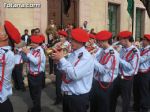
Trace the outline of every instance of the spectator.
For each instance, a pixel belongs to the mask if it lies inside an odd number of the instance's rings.
[[[57,29],[56,25],[55,25],[53,20],[50,21],[50,26],[49,24],[46,30],[47,37],[48,39],[48,43],[50,43],[50,40],[53,39],[53,38],[55,35],[57,31]]]
[[[88,32],[89,31],[88,28],[88,22],[86,21],[84,21],[82,28]]]
[[[25,29],[24,32],[24,36],[23,34],[21,38],[26,44],[27,46],[30,42],[30,37],[28,33],[28,29]]]
[[[94,32],[94,28],[92,28],[90,32],[90,34],[92,34],[96,35],[95,30]]]
[[[31,36],[34,35],[35,35],[35,29],[32,29],[31,32]]]
[[[35,35],[40,35],[41,33],[40,28],[35,28]]]

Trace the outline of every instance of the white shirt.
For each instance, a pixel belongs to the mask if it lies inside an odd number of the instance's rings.
[[[3,83],[2,90],[0,93],[0,103],[2,103],[6,101],[11,94],[12,96],[12,90],[11,79],[12,71],[15,65],[14,57],[14,53],[11,51],[11,47],[10,46],[6,46],[4,47],[0,47],[0,57],[1,59],[3,55],[5,52],[5,60],[6,62],[4,74],[4,79]],[[2,63],[0,63],[0,81],[2,77]],[[2,49],[9,50],[6,52]]]
[[[94,67],[94,60],[92,56],[85,48],[86,47],[83,47],[73,52],[69,55],[67,59],[63,58],[61,59],[59,64],[58,65],[58,69],[65,73],[66,75],[67,80],[73,80],[69,83],[68,84],[63,81],[61,87],[62,91],[68,91],[74,94],[78,95],[88,93],[91,89],[93,77]],[[75,63],[79,60],[80,60],[76,66],[75,67]],[[82,54],[81,58],[79,55],[81,55]]]
[[[148,46],[141,50],[140,64],[139,71],[140,72],[144,73],[150,71],[150,45],[148,45]]]
[[[132,76],[137,74],[139,66],[140,58],[140,53],[138,49],[133,45],[128,48],[122,48],[120,51],[120,61],[119,74],[126,76]],[[129,56],[130,51],[131,53]]]
[[[119,54],[116,50],[115,51],[113,47],[110,47],[104,50],[101,50],[101,52],[99,52],[99,56],[98,54],[95,60],[95,65],[94,70],[95,68],[95,73],[94,78],[99,81],[104,82],[110,82],[114,80],[118,75],[119,69]],[[104,59],[104,57],[106,57],[106,62],[108,62],[103,64],[102,62]],[[110,55],[110,59],[109,57]]]
[[[29,36],[27,35],[25,35],[25,43],[27,43]]]
[[[29,69],[33,72],[44,72],[45,71],[46,57],[42,48],[41,47],[42,46],[37,47],[36,49],[32,49],[30,52],[30,53],[27,54],[28,59],[30,64],[30,68]],[[33,54],[34,50],[36,52],[34,56]],[[37,57],[36,55],[37,53]],[[39,66],[40,64],[40,68]]]
[[[23,63],[23,60],[21,54],[21,50],[23,49],[18,49],[18,52],[13,56],[15,56],[14,61],[15,59],[15,64],[19,64]]]

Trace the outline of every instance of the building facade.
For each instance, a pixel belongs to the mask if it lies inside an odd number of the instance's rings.
[[[124,30],[128,30],[132,31],[132,26],[134,33],[134,37],[138,38],[143,36],[144,33],[150,33],[150,20],[144,7],[140,0],[135,0],[134,15],[134,20],[133,22],[127,11],[127,0],[71,0],[71,7],[69,11],[68,15],[61,15],[61,9],[63,9],[61,2],[61,0],[0,0],[1,5],[0,10],[0,24],[2,24],[4,20],[9,20],[13,22],[19,29],[22,34],[25,28],[30,30],[33,28],[39,27],[44,34],[46,32],[44,31],[52,18],[59,27],[61,24],[65,25],[69,24],[73,24],[76,26],[82,26],[82,25],[85,20],[89,22],[88,23],[89,28],[94,28],[96,32],[102,30],[106,29],[111,31],[115,35],[120,31]],[[9,3],[18,3],[22,4],[29,3],[40,4],[40,7],[28,8],[15,8],[9,7]],[[8,5],[8,7],[6,7],[6,2]]]

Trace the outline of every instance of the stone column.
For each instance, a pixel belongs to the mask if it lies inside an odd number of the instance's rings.
[[[5,15],[5,10],[3,4],[3,0],[0,2],[0,25],[2,25],[4,21]]]
[[[41,8],[35,8],[34,11],[34,19],[33,17],[34,21],[34,28],[38,27],[39,28],[40,28],[42,33],[45,35],[45,31],[47,27],[47,0],[34,0],[34,3],[40,3],[41,4]]]

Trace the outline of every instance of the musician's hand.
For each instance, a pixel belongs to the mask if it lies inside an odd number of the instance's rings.
[[[51,56],[51,58],[57,62],[58,61],[60,61],[60,58],[61,60],[64,56],[63,50],[58,51],[57,49],[53,49],[54,51]]]
[[[26,54],[27,54],[31,51],[30,50],[24,47],[23,46],[22,51]]]
[[[62,42],[59,42],[55,44],[55,48],[60,49],[62,45]]]

